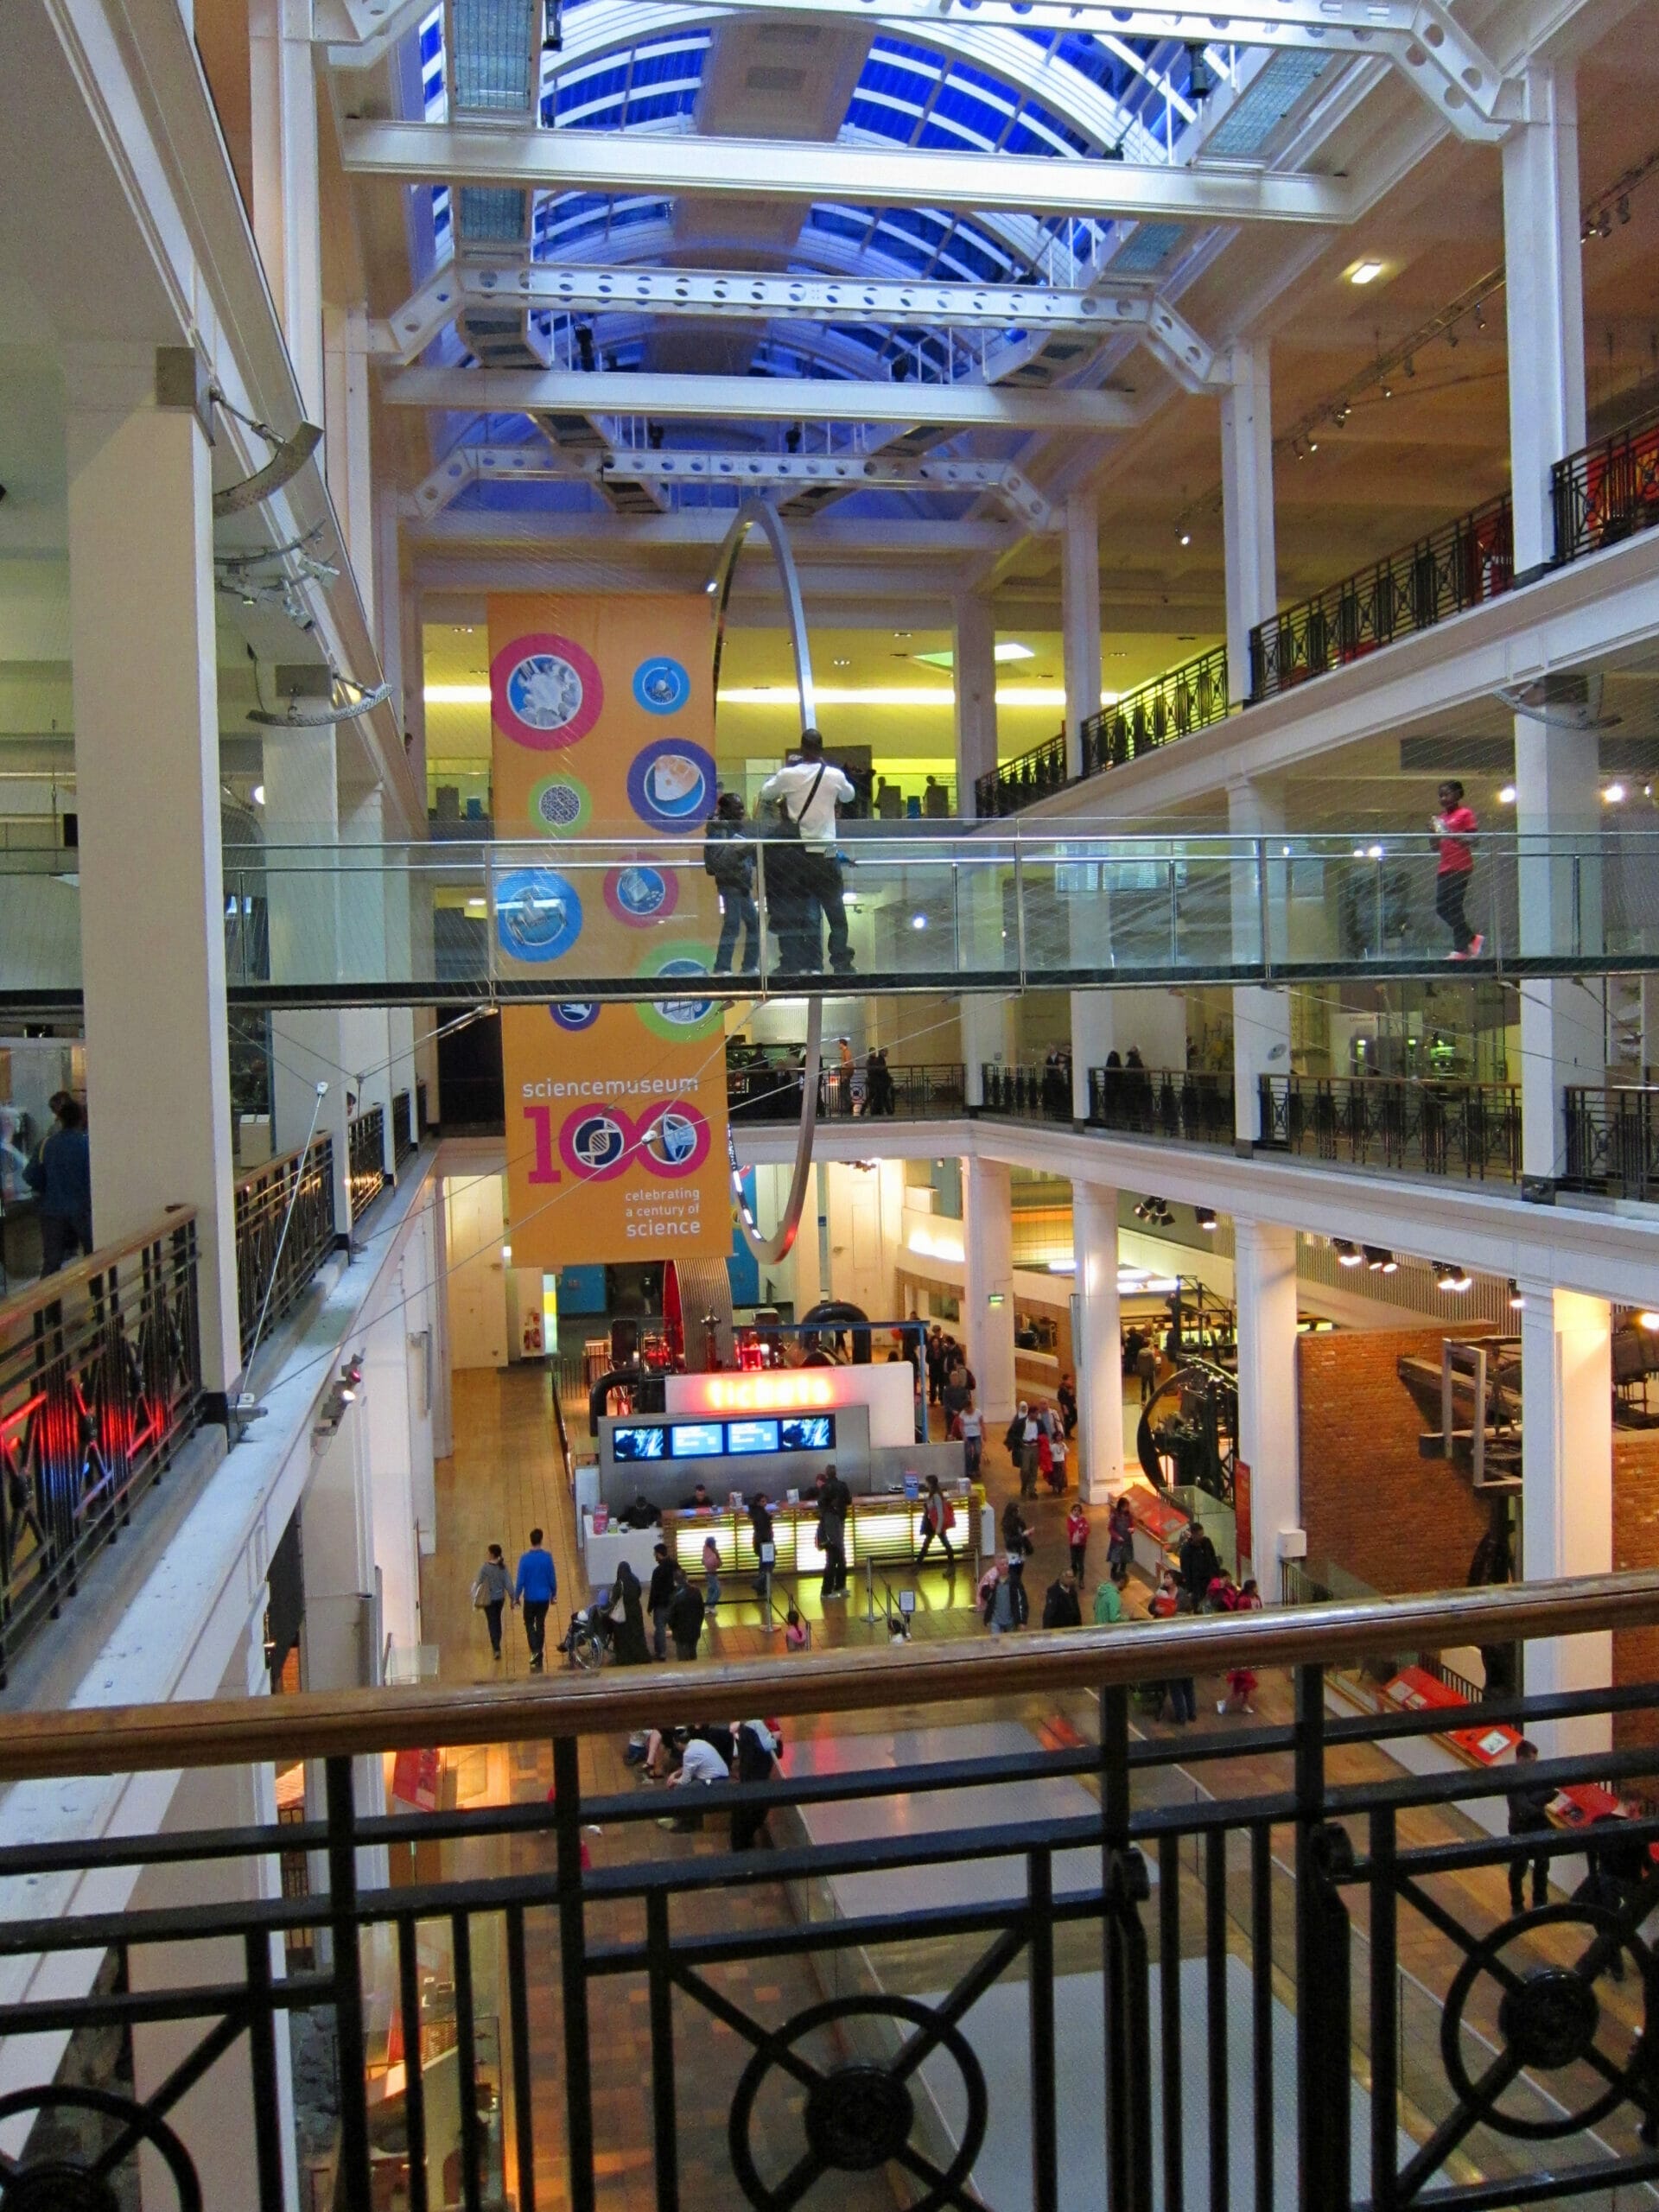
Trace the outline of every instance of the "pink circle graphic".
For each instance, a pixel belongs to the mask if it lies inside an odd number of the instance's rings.
[[[604,694],[601,671],[590,655],[574,641],[553,633],[531,633],[512,641],[495,655],[491,666],[492,710],[496,724],[512,741],[531,751],[556,751],[575,744],[593,728],[602,710]]]
[[[671,915],[678,901],[678,878],[672,869],[638,861],[607,872],[602,892],[609,912],[620,921],[632,928],[650,928]]]
[[[709,1154],[712,1134],[706,1118],[698,1109],[677,1099],[663,1100],[636,1118],[625,1109],[598,1098],[583,1103],[567,1114],[559,1131],[559,1151],[566,1166],[577,1179],[587,1182],[613,1181],[632,1166],[659,1180],[678,1180],[695,1173]]]

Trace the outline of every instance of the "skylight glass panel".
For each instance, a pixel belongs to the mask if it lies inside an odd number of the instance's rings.
[[[465,244],[518,245],[524,232],[525,194],[512,189],[466,186],[460,192],[460,232]]]
[[[455,106],[459,112],[524,113],[531,105],[532,22],[536,0],[451,0],[454,57]]]
[[[1248,159],[1258,155],[1306,91],[1330,65],[1332,57],[1305,48],[1288,48],[1273,54],[1205,143],[1205,152],[1221,158]]]

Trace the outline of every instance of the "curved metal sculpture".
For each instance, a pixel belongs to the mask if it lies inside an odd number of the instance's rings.
[[[1237,1447],[1237,1385],[1235,1375],[1209,1360],[1189,1357],[1161,1384],[1144,1407],[1137,1429],[1137,1455],[1150,1483],[1160,1491],[1169,1488],[1162,1461],[1166,1452],[1183,1462],[1181,1478],[1225,1503],[1233,1503]],[[1174,1411],[1159,1427],[1153,1425],[1161,1402],[1173,1395]]]
[[[758,499],[745,499],[717,556],[713,588],[717,599],[714,654],[714,685],[716,699],[728,605],[739,556],[752,529],[759,526],[771,548],[782,583],[804,728],[812,726],[816,718],[816,698],[807,628],[798,579],[785,530],[774,509]],[[728,1161],[740,1230],[750,1252],[762,1265],[775,1266],[791,1252],[798,1230],[812,1160],[821,1069],[822,1001],[816,995],[809,1000],[801,1110],[792,1178],[781,1222],[773,1234],[763,1236],[743,1192],[734,1141],[728,1122]]]

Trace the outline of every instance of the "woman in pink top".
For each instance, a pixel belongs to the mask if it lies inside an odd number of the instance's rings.
[[[1437,915],[1451,930],[1455,942],[1450,957],[1457,961],[1480,956],[1484,938],[1471,930],[1465,910],[1465,901],[1475,863],[1468,839],[1478,831],[1477,817],[1465,802],[1463,785],[1450,779],[1438,788],[1440,812],[1431,817],[1431,827],[1440,840],[1435,904]]]

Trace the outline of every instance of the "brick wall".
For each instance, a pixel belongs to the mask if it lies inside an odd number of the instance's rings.
[[[1338,1332],[1300,1338],[1298,1345],[1299,1418],[1302,1513],[1311,1562],[1331,1561],[1386,1595],[1461,1586],[1490,1516],[1487,1505],[1475,1498],[1466,1473],[1447,1462],[1421,1458],[1418,1441],[1426,1422],[1396,1370],[1402,1355],[1439,1360],[1444,1336],[1476,1337],[1491,1332],[1478,1327],[1453,1332],[1427,1327],[1402,1331]]]
[[[1613,1439],[1612,1537],[1614,1569],[1632,1570],[1659,1567],[1659,1430],[1615,1430]],[[1619,1684],[1659,1681],[1659,1626],[1614,1631],[1613,1678]],[[1614,1738],[1618,1745],[1659,1745],[1659,1713],[1648,1711],[1614,1716]],[[1650,1779],[1637,1784],[1652,1794],[1656,1783]]]

